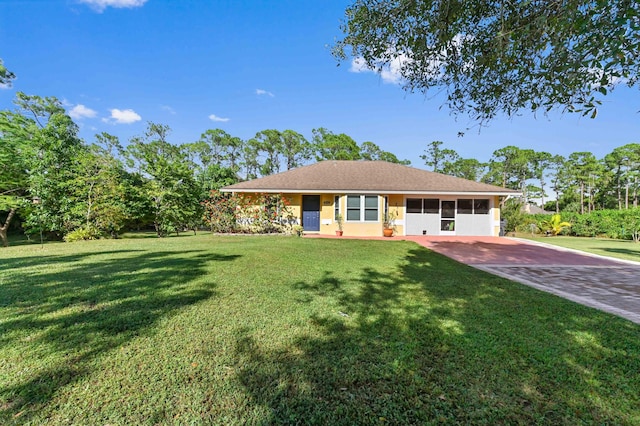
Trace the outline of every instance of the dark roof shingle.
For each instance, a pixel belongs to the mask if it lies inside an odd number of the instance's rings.
[[[314,192],[318,193],[335,192],[417,193],[473,193],[518,194],[518,191],[441,174],[384,161],[344,161],[328,160],[276,174],[228,186],[221,190],[232,192]]]

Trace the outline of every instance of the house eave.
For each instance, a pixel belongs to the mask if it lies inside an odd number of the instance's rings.
[[[453,191],[431,190],[370,190],[348,189],[270,189],[260,188],[232,189],[222,188],[220,192],[241,193],[271,193],[294,194],[361,194],[384,195],[446,195],[457,196],[461,195],[492,196],[514,196],[523,195],[519,192],[515,191]]]

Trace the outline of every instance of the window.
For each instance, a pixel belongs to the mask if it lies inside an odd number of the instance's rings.
[[[422,199],[407,199],[406,201],[406,205],[407,213],[422,213]]]
[[[340,213],[340,196],[336,195],[334,198],[334,219],[336,219],[337,221],[338,216]]]
[[[347,221],[360,221],[360,208],[361,196],[356,196],[348,195],[347,198]]]
[[[378,221],[378,196],[365,196],[365,202],[364,221]]]
[[[424,213],[429,214],[437,214],[439,213],[440,201],[439,199],[424,199]]]
[[[474,213],[477,214],[488,214],[489,212],[489,199],[477,199],[475,200],[474,201]]]
[[[472,214],[473,212],[473,204],[474,204],[472,199],[458,199],[457,204],[457,213],[460,214]]]
[[[379,205],[378,196],[348,195],[347,198],[347,214],[346,221],[379,221]]]

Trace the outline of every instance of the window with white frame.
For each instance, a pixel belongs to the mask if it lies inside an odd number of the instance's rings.
[[[334,196],[334,219],[337,220],[339,215],[340,215],[340,197],[341,196],[338,195]]]
[[[379,221],[379,203],[378,196],[374,195],[347,195],[346,214],[346,221]]]

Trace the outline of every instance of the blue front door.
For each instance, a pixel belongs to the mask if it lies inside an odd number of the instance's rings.
[[[303,195],[302,206],[302,225],[305,231],[320,231],[320,195]]]

